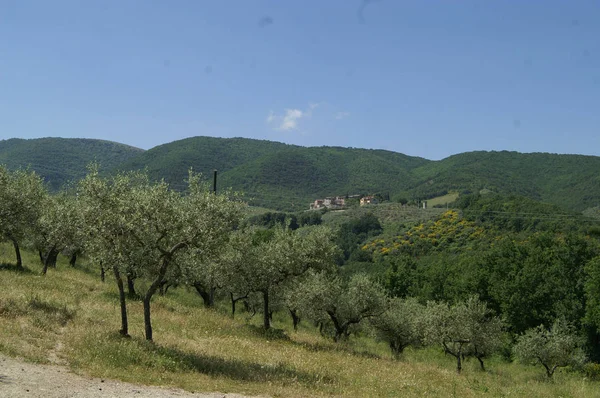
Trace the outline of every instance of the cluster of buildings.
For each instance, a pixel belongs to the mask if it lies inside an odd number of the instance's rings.
[[[327,197],[323,199],[317,199],[312,203],[310,205],[310,209],[316,210],[324,208],[333,209],[340,209],[346,206],[346,199],[356,198],[360,198],[360,205],[374,204],[378,203],[377,197],[371,196],[365,196],[361,197],[361,195],[352,195],[343,197],[339,196],[333,197]]]
[[[324,199],[317,199],[310,205],[310,209],[333,208],[341,208],[345,206],[346,202],[345,197],[335,196],[337,197],[328,197]]]

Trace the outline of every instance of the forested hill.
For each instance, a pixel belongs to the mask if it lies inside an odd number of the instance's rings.
[[[506,194],[517,194],[541,201],[551,203],[570,210],[580,211],[600,205],[600,157],[577,155],[563,155],[543,153],[493,152],[478,151],[454,155],[440,161],[429,163],[414,171],[414,177],[421,183],[411,189],[411,194],[418,197],[435,197],[439,192],[468,190],[474,192],[484,189]]]
[[[238,138],[227,139],[208,137],[194,137],[176,141],[151,148],[140,156],[129,160],[118,166],[117,170],[141,170],[146,168],[152,177],[158,179],[163,178],[175,187],[183,187],[190,167],[197,171],[209,176],[216,168],[220,173],[245,164],[272,153],[277,153],[289,147],[294,148],[300,148],[276,142]],[[238,189],[239,184],[235,184]]]
[[[334,147],[303,147],[273,142],[240,138],[227,139],[204,137],[194,137],[159,146],[122,165],[123,169],[139,169],[147,167],[153,178],[164,178],[175,186],[182,186],[189,167],[209,175],[213,169],[219,170],[219,186],[245,192],[251,203],[269,208],[289,210],[305,209],[311,201],[319,197],[351,194],[389,193],[391,198],[424,199],[442,195],[449,191],[466,192],[478,192],[485,189],[504,194],[517,194],[536,200],[551,203],[570,210],[582,211],[600,204],[600,157],[575,155],[561,155],[542,153],[523,154],[516,152],[471,152],[455,155],[439,161],[432,161],[389,151]]]
[[[303,147],[267,141],[239,138],[226,139],[205,137],[194,137],[159,146],[149,150],[139,157],[121,165],[120,169],[141,169],[146,167],[153,178],[164,178],[175,187],[183,186],[189,168],[210,175],[215,168],[219,171],[219,186],[244,192],[251,203],[271,208],[291,210],[306,209],[310,201],[325,196],[380,192],[401,192],[417,182],[411,175],[410,171],[431,161],[388,151],[332,147]]]
[[[6,165],[9,169],[30,168],[42,176],[49,184],[51,188],[56,190],[69,181],[80,179],[85,175],[87,165],[95,160],[104,167],[112,168],[144,152],[141,149],[114,142],[92,139],[70,139],[60,138],[18,139],[14,138],[6,140],[0,140],[0,164]]]
[[[455,155],[439,161],[432,161],[389,151],[334,147],[303,147],[268,141],[240,138],[193,137],[158,146],[146,151],[111,142],[95,140],[50,138],[35,140],[14,140],[0,141],[0,164],[6,164],[11,168],[30,165],[56,187],[69,180],[83,176],[87,162],[98,160],[104,170],[147,169],[154,179],[163,178],[176,187],[183,187],[189,167],[208,175],[216,168],[219,172],[219,188],[229,187],[244,192],[252,204],[275,209],[290,210],[306,209],[311,201],[320,197],[351,194],[389,193],[391,198],[426,199],[441,195],[449,191],[475,193],[485,190],[506,194],[517,194],[579,212],[600,205],[600,157],[540,153],[524,154],[516,152],[471,152]]]

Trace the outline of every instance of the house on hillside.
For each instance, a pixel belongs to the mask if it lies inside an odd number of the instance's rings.
[[[324,207],[324,200],[322,199],[317,199],[310,205],[310,209],[320,209]]]
[[[373,196],[365,196],[360,199],[360,206],[366,205],[369,204],[377,204],[378,202],[377,198]]]
[[[341,208],[345,206],[345,197],[335,196],[337,197],[327,197],[324,199],[317,199],[310,205],[310,209],[316,209],[327,208],[334,209]]]

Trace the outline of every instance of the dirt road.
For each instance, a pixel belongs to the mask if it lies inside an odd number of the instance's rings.
[[[118,381],[81,376],[71,373],[67,367],[52,365],[41,365],[28,363],[0,355],[0,397],[5,398],[101,398],[127,398],[131,397],[148,398],[178,397],[187,398],[248,398],[243,396],[235,394],[207,393],[192,393],[177,389],[172,389],[130,384]]]

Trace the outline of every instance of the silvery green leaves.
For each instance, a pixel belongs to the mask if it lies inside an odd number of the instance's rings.
[[[583,340],[576,333],[575,329],[567,322],[563,318],[558,318],[549,329],[543,325],[529,329],[517,338],[517,343],[513,348],[514,355],[522,362],[534,365],[538,364],[543,366],[546,370],[546,374],[550,379],[557,368],[561,367],[582,365],[587,358],[581,348],[583,344]]]
[[[146,339],[152,340],[152,331],[150,319],[150,300],[173,269],[186,252],[192,253],[196,261],[185,261],[186,267],[193,267],[214,257],[228,240],[230,232],[242,217],[244,205],[239,201],[233,200],[226,194],[214,195],[202,184],[199,176],[191,172],[188,180],[189,188],[187,192],[181,193],[171,189],[164,181],[152,182],[145,173],[137,172],[123,173],[107,178],[100,177],[97,168],[92,167],[89,174],[79,183],[78,196],[83,208],[83,216],[90,241],[88,248],[98,261],[116,271],[115,275],[122,274],[145,281],[145,289],[141,294],[144,304]]]

